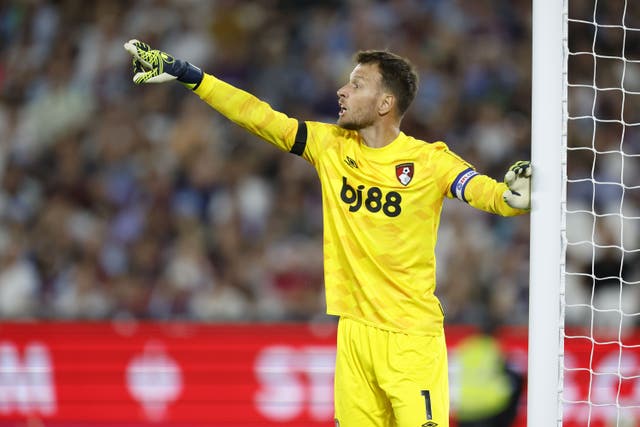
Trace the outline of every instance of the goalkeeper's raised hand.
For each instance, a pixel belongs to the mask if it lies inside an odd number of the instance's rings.
[[[504,176],[504,181],[508,188],[503,194],[503,198],[506,203],[513,208],[526,210],[530,209],[530,179],[532,172],[531,163],[528,161],[519,161],[512,165]]]
[[[150,83],[161,83],[169,81],[176,80],[192,90],[198,87],[203,77],[203,73],[201,69],[185,61],[177,59],[167,53],[157,50],[152,49],[149,45],[136,39],[132,39],[125,43],[124,47],[133,57],[133,80],[135,84]]]

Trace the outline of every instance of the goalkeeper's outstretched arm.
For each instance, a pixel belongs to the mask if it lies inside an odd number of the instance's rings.
[[[512,216],[527,213],[531,208],[530,193],[530,182],[532,171],[530,161],[519,161],[510,167],[505,175],[504,182],[498,182],[488,176],[478,174],[474,171],[469,172],[468,182],[464,189],[464,200],[474,207],[488,212],[506,216]]]
[[[167,53],[153,49],[147,43],[133,39],[124,44],[124,48],[132,55],[133,74],[133,82],[137,84],[156,83],[163,83],[171,81],[177,81],[192,90],[213,108],[229,119],[256,135],[285,151],[291,151],[294,145],[299,128],[303,127],[296,119],[290,118],[284,114],[274,110],[271,106],[251,94],[233,86],[204,72],[199,68],[186,61],[178,59]]]

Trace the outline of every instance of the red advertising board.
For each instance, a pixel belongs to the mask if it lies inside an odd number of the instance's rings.
[[[16,425],[26,419],[43,421],[46,426],[114,425],[119,426],[205,426],[228,427],[279,426],[284,427],[333,426],[333,367],[335,359],[335,325],[269,324],[213,325],[181,323],[5,323],[0,326],[0,425]],[[637,406],[626,411],[632,419],[640,419],[640,379],[640,350],[630,342],[621,346],[615,343],[595,344],[592,340],[577,338],[566,340],[565,359],[567,366],[578,368],[565,373],[565,399],[575,401],[590,400],[597,405],[572,404],[565,407],[565,426],[606,426],[605,422],[620,416],[619,406]],[[524,373],[527,365],[527,334],[525,329],[507,329],[499,337],[510,360]],[[449,327],[447,333],[450,356],[452,387],[452,410],[455,415],[456,346],[472,329],[463,327]],[[518,425],[524,426],[526,402],[523,398]]]

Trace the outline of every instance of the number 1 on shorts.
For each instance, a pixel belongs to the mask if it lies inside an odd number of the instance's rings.
[[[423,395],[425,399],[426,413],[427,421],[432,420],[432,414],[431,401],[430,394],[429,390],[421,390],[421,394]]]

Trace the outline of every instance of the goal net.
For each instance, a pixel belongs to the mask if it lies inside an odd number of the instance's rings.
[[[557,407],[554,424],[561,426],[623,427],[640,426],[640,8],[640,0],[564,0],[561,27],[562,41],[561,140],[557,136],[552,143],[546,142],[546,150],[555,150],[554,144],[560,143],[559,163],[548,169],[536,168],[536,164],[547,160],[540,153],[536,162],[534,149],[534,170],[542,169],[541,173],[562,173],[559,195],[559,237],[556,230],[555,238],[559,243],[559,263],[557,342],[554,335],[547,336],[550,347],[558,343],[557,360],[558,392],[547,390],[550,395],[556,395]],[[546,251],[533,241],[533,233],[537,232],[532,222],[532,262],[536,251]],[[528,396],[534,405],[541,390],[535,386]],[[537,346],[531,342],[530,357],[536,358]],[[534,177],[534,216],[536,208],[536,190]],[[539,317],[533,315],[530,322],[532,327]],[[538,193],[546,192],[543,184],[538,186]],[[554,202],[542,195],[539,201]],[[530,370],[530,379],[539,374]],[[532,277],[532,288],[538,285]],[[531,303],[540,305],[543,299]],[[549,288],[553,297],[555,287]]]

